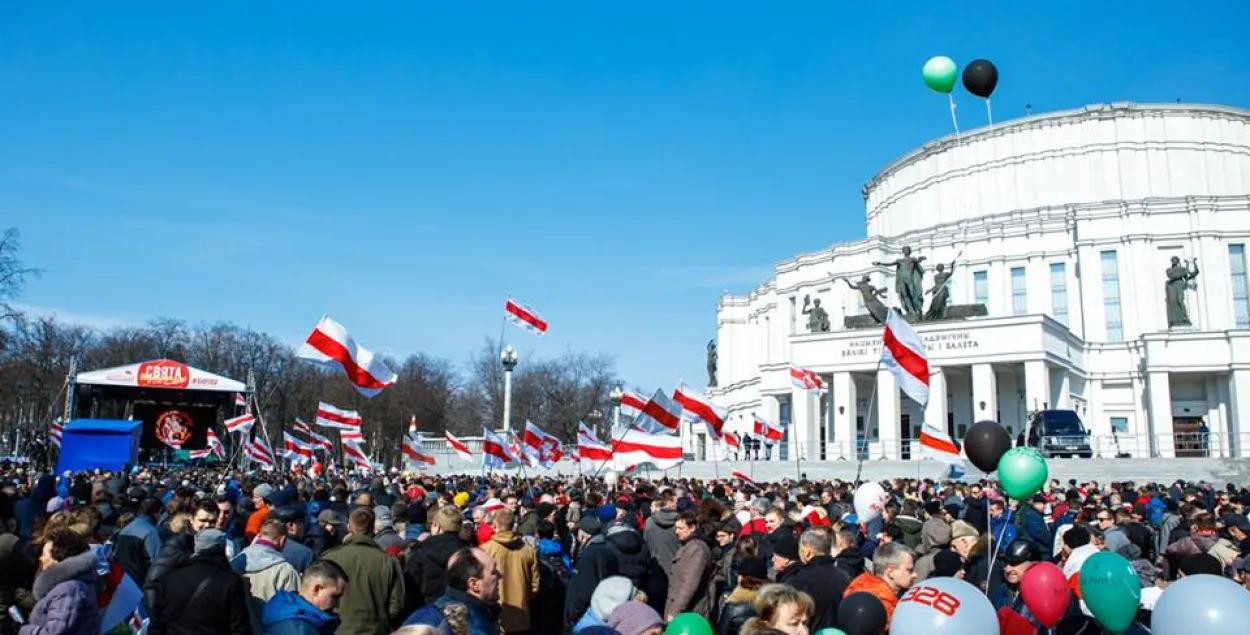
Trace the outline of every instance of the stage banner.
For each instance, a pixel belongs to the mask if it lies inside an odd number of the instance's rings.
[[[134,408],[134,418],[143,422],[143,431],[141,445],[142,450],[162,450],[166,448],[187,450],[204,449],[207,445],[206,433],[209,427],[216,423],[218,409],[214,407],[198,407],[183,405],[168,405],[135,403]]]

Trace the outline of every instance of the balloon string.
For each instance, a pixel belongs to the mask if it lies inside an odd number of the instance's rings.
[[[956,105],[951,94],[948,93],[949,108],[957,139],[957,142],[961,143],[961,135],[956,114]]]
[[[988,97],[985,101],[990,130],[992,133],[994,125],[992,109],[991,101]]]

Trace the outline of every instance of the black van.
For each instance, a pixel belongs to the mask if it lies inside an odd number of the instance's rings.
[[[1090,434],[1074,410],[1043,410],[1033,413],[1030,418],[1026,440],[1026,446],[1037,448],[1046,458],[1065,457],[1093,458],[1093,452]]]

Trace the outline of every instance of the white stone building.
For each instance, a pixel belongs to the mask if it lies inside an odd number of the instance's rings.
[[[864,187],[868,238],[793,257],[778,264],[772,277],[745,295],[725,295],[718,304],[719,387],[708,390],[716,402],[730,410],[729,430],[748,430],[755,413],[786,426],[786,440],[770,454],[774,461],[854,459],[856,438],[867,431],[870,458],[908,458],[923,418],[944,423],[957,440],[974,421],[995,418],[1015,434],[1022,432],[1032,410],[1075,409],[1094,437],[1095,456],[1247,455],[1250,451],[1250,291],[1247,280],[1247,246],[1250,242],[1250,110],[1216,106],[1111,104],[1025,118],[929,143],[888,165]],[[840,280],[867,277],[887,291],[886,305],[897,306],[892,269],[871,264],[896,259],[905,245],[926,258],[924,289],[931,289],[934,264],[955,262],[950,291],[952,304],[985,304],[988,316],[918,325],[932,364],[931,400],[925,412],[899,392],[891,376],[877,366],[881,328],[845,329],[844,316],[865,314],[862,296]],[[1192,327],[1169,329],[1165,309],[1165,272],[1172,256],[1196,260],[1201,273],[1185,296]],[[791,364],[818,372],[829,391],[818,397],[791,387]],[[807,296],[821,300],[830,317],[831,332],[810,333],[802,309]],[[722,457],[724,450],[693,428],[687,450],[699,457]]]

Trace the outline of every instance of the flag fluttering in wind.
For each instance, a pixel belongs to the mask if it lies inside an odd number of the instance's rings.
[[[784,432],[780,427],[774,426],[757,414],[754,415],[753,430],[753,436],[770,446],[782,440]]]
[[[513,454],[505,441],[492,431],[488,429],[484,429],[483,443],[482,447],[483,455],[483,466],[488,469],[503,468],[505,464],[514,459]]]
[[[256,418],[252,413],[246,413],[245,414],[225,420],[224,425],[227,432],[234,433],[241,433],[246,435],[252,428]]]
[[[308,425],[299,418],[297,417],[294,422],[293,429],[297,432],[303,434],[307,436],[312,434],[312,432]]]
[[[358,430],[340,430],[340,441],[344,444],[353,445],[359,447],[364,443],[363,433]]]
[[[220,458],[225,459],[225,449],[224,445],[220,440],[214,431],[211,428],[206,431],[206,437],[207,449],[218,456]]]
[[[245,408],[249,405],[246,396],[242,393],[235,393],[235,405],[239,407],[243,407]]]
[[[472,455],[467,445],[454,436],[447,430],[445,433],[446,440],[450,448],[461,458],[466,461],[472,461]]]
[[[673,395],[673,400],[681,406],[684,415],[690,420],[703,422],[710,435],[714,439],[720,438],[725,421],[728,416],[728,411],[713,404],[708,397],[692,389],[683,382],[678,386]]]
[[[435,465],[436,461],[434,456],[426,451],[422,442],[414,436],[406,436],[403,440],[401,451],[407,461],[416,464],[420,464]]]
[[[298,439],[289,433],[284,431],[283,436],[285,455],[288,460],[302,464],[313,460],[313,448],[306,443]]]
[[[373,465],[368,456],[359,447],[347,444],[342,447],[345,459],[352,463],[353,467],[359,470],[368,472],[373,470]]]
[[[534,311],[510,298],[507,298],[505,306],[505,313],[508,319],[519,327],[532,333],[538,336],[544,335],[548,329],[548,323],[544,320]]]
[[[741,481],[743,485],[758,489],[758,485],[746,474],[738,470],[733,470],[731,476],[735,479]]]
[[[631,418],[635,418],[640,415],[647,402],[645,397],[633,391],[623,391],[620,403],[620,415]]]
[[[396,374],[380,360],[375,358],[374,353],[355,342],[344,327],[327,316],[322,318],[297,353],[297,357],[326,365],[334,365],[340,368],[361,394],[371,398],[398,379]]]
[[[55,420],[50,424],[49,435],[50,440],[57,448],[61,447],[63,431],[63,423],[59,420]]]
[[[680,437],[664,434],[647,434],[632,430],[621,437],[612,440],[612,460],[614,468],[620,471],[642,463],[651,463],[661,470],[675,467],[683,462],[683,455]]]
[[[314,446],[315,449],[319,449],[329,453],[333,453],[334,449],[333,443],[329,438],[314,431],[309,430],[307,434],[310,445]]]
[[[727,447],[736,451],[740,450],[741,445],[739,436],[731,432],[725,432],[722,436],[722,440]]]
[[[915,331],[894,308],[888,314],[883,334],[883,344],[881,352],[881,363],[894,377],[900,389],[923,408],[928,403],[930,371],[926,352],[920,339]]]
[[[612,459],[612,447],[599,441],[590,430],[583,433],[579,432],[577,451],[578,458],[582,471],[592,473],[600,469]]]
[[[805,391],[818,394],[824,390],[824,385],[823,381],[816,372],[795,366],[791,366],[790,371],[792,382],[794,386]]]
[[[648,433],[676,433],[680,427],[681,406],[674,402],[663,390],[657,389],[651,398],[644,405],[640,414],[634,419],[634,426]]]
[[[321,427],[334,429],[359,431],[362,424],[362,419],[356,411],[352,411],[340,409],[328,403],[320,402],[316,413],[315,424]]]
[[[273,452],[263,438],[257,436],[244,446],[243,452],[252,460],[267,468],[272,468],[274,465],[274,459]]]

